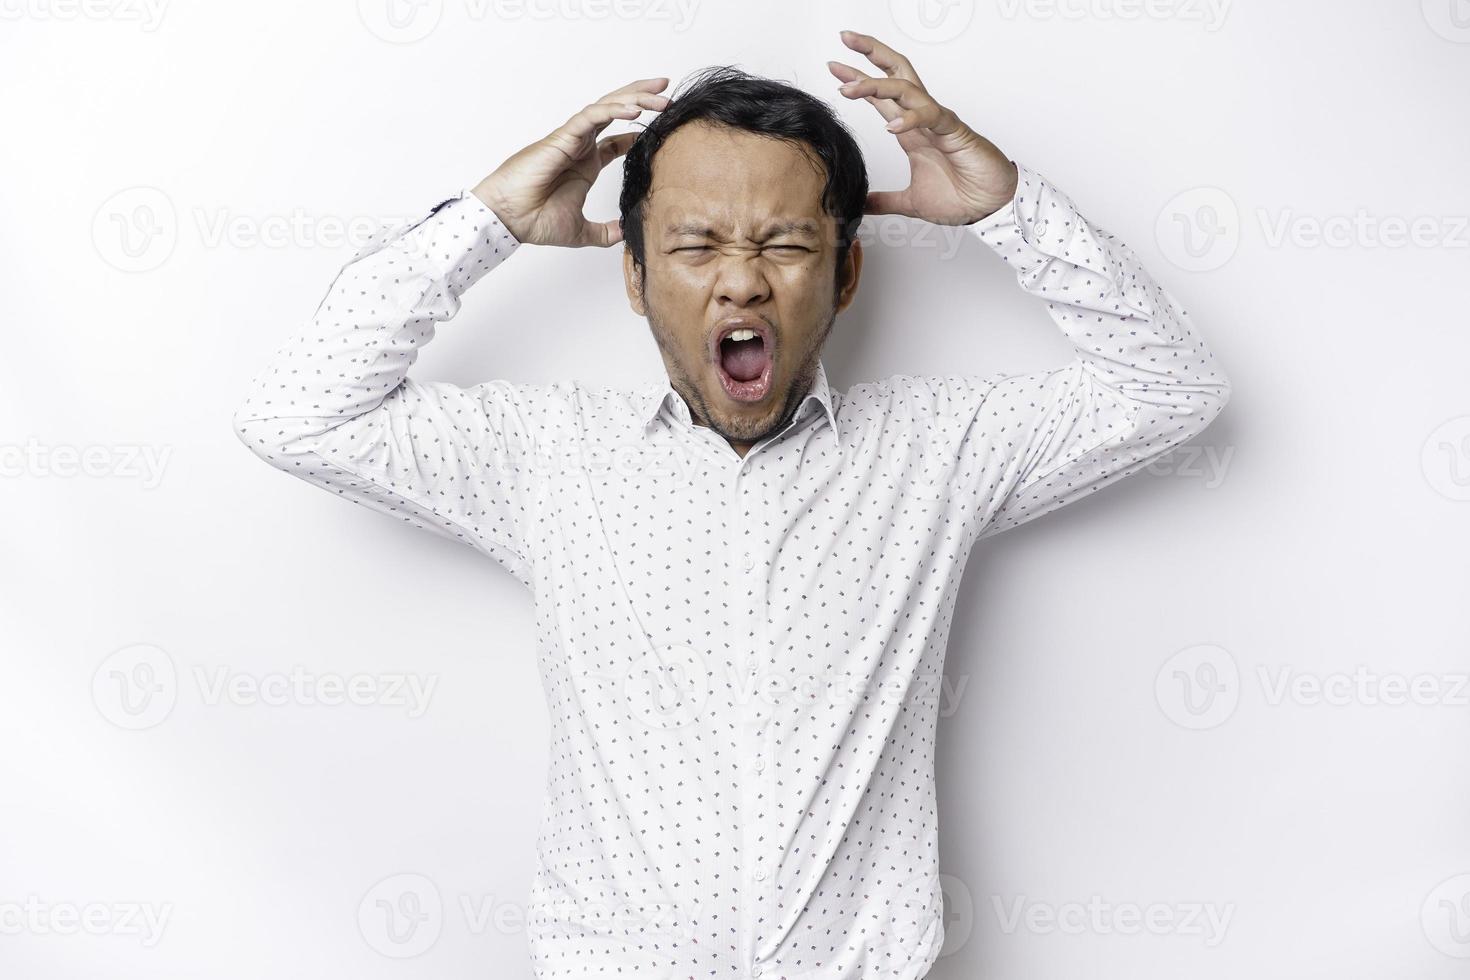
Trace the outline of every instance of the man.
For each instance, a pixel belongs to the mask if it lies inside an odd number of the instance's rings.
[[[793,88],[728,69],[707,72],[673,100],[659,94],[668,79],[638,80],[591,104],[478,183],[344,266],[305,333],[258,377],[235,422],[243,442],[274,465],[358,502],[466,542],[503,564],[534,593],[538,661],[551,716],[551,766],[529,911],[529,948],[538,978],[917,978],[929,969],[943,941],[933,769],[937,690],[958,582],[973,544],[1124,478],[1205,428],[1227,401],[1228,381],[1181,308],[1122,244],[1088,221],[1041,175],[1013,163],[930,95],[906,59],[872,37],[844,31],[843,41],[883,70],[882,78],[831,62],[845,96],[873,104],[910,158],[913,179],[906,191],[869,194],[859,149],[825,104]],[[1067,367],[1020,376],[897,377],[831,390],[818,355],[838,313],[853,302],[863,262],[855,231],[865,210],[967,227],[1011,265],[1076,349]],[[649,322],[669,383],[625,390],[570,381],[542,386],[490,381],[467,389],[407,376],[418,350],[459,308],[458,296],[523,244],[609,247],[622,242],[628,300]],[[621,221],[588,222],[581,207],[600,169],[626,154]],[[597,138],[613,122],[645,111],[660,112],[643,133]]]

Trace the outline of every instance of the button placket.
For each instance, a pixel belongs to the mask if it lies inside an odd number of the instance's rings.
[[[743,891],[748,899],[743,910],[746,955],[751,977],[759,977],[767,968],[756,959],[774,921],[771,913],[776,879],[776,855],[770,851],[775,838],[771,830],[775,703],[762,681],[766,648],[764,563],[754,533],[763,526],[762,500],[758,490],[751,486],[753,451],[734,469],[734,510],[739,524],[733,528],[728,550],[736,594],[742,598],[741,618],[747,643],[747,667],[739,681],[748,699],[744,709],[742,730],[749,753],[744,781],[745,820],[743,848]]]

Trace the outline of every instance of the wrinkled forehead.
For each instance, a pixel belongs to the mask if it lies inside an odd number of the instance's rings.
[[[707,228],[721,236],[762,238],[784,230],[826,235],[834,219],[823,211],[821,199],[827,176],[820,160],[804,145],[737,130],[703,124],[689,124],[672,133],[655,155],[645,214],[646,233],[665,237]]]

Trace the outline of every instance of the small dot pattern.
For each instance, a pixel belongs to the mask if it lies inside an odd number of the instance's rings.
[[[255,379],[233,422],[244,444],[274,466],[357,503],[472,546],[502,565],[533,594],[537,660],[550,716],[550,759],[528,913],[529,957],[540,980],[754,977],[775,980],[912,980],[927,973],[944,939],[933,760],[941,675],[958,585],[974,545],[1122,479],[1203,430],[1225,405],[1230,385],[1183,310],[1121,242],[1083,218],[1069,198],[1023,165],[1015,199],[969,229],[1013,269],[1022,288],[1042,302],[1076,352],[1065,367],[1020,375],[895,376],[833,392],[823,366],[790,425],[741,456],[691,416],[667,382],[621,389],[569,381],[539,386],[496,380],[465,388],[408,376],[418,352],[459,309],[459,295],[520,247],[490,209],[466,191],[381,236],[343,265],[309,325]]]

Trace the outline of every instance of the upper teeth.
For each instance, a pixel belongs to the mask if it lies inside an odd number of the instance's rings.
[[[754,339],[758,336],[753,329],[745,328],[732,331],[728,336],[727,339],[735,341],[742,341]]]

